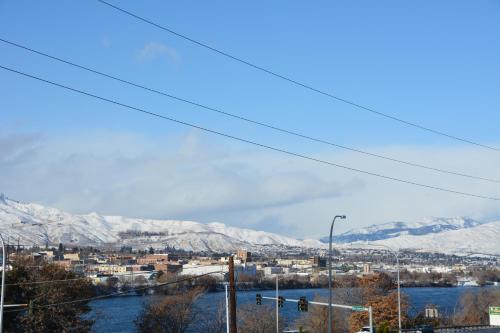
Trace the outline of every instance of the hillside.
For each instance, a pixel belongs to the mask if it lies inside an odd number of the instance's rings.
[[[48,245],[57,246],[60,242],[70,246],[104,246],[119,247],[125,245],[137,248],[163,248],[168,247],[185,250],[223,252],[244,248],[256,252],[268,252],[283,251],[300,248],[326,248],[327,238],[323,238],[322,242],[315,240],[300,240],[272,233],[228,226],[221,223],[202,223],[187,221],[131,218],[119,216],[106,216],[95,213],[80,215],[74,214],[32,203],[23,203],[9,199],[0,194],[0,227],[3,236],[13,242],[29,245]],[[463,253],[474,252],[494,254],[500,254],[500,221],[486,223],[467,218],[428,218],[413,222],[391,222],[352,230],[334,237],[334,243],[347,245],[361,243],[370,243],[387,245],[395,249],[399,248],[448,253]]]
[[[471,252],[493,254],[500,254],[500,221],[486,222],[477,221],[469,218],[456,217],[458,218],[428,218],[413,222],[393,222],[370,226],[365,228],[354,229],[334,237],[334,242],[341,244],[357,244],[361,243],[382,244],[395,249],[411,249],[429,252],[454,253],[459,254]],[[327,242],[326,237],[321,240]]]
[[[19,240],[22,244],[53,245],[63,243],[69,246],[73,245],[86,246],[117,246],[128,245],[138,248],[150,247],[163,248],[167,246],[185,250],[225,252],[243,248],[254,251],[259,251],[273,248],[308,247],[321,246],[320,242],[312,240],[303,241],[267,232],[231,227],[221,223],[211,223],[205,224],[189,221],[161,220],[128,218],[120,216],[105,216],[95,213],[84,215],[76,215],[64,212],[54,208],[49,208],[38,204],[17,202],[0,195],[0,225],[4,238]]]
[[[402,235],[398,237],[378,241],[374,242],[396,248],[417,249],[423,251],[461,254],[472,253],[470,252],[500,255],[500,221],[494,221],[473,227],[454,230],[443,231],[438,233],[432,233],[418,236],[414,235]]]
[[[347,232],[333,237],[333,241],[337,243],[348,243],[362,241],[366,241],[370,242],[398,237],[407,235],[420,236],[438,233],[451,230],[458,230],[475,227],[483,223],[472,219],[458,217],[460,218],[428,218],[413,222],[392,222],[374,225],[368,227],[353,229]],[[322,241],[327,242],[328,238],[324,237]]]

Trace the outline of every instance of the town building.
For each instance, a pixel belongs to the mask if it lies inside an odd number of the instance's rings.
[[[142,265],[147,265],[152,264],[152,265],[161,263],[165,263],[168,262],[169,258],[168,254],[149,254],[143,257],[137,258],[137,264]]]
[[[241,260],[241,262],[245,263],[248,262],[252,261],[251,258],[251,252],[244,250],[237,250],[236,257]]]
[[[325,268],[327,265],[327,259],[326,257],[318,256],[314,256],[313,259],[313,266],[320,268]]]

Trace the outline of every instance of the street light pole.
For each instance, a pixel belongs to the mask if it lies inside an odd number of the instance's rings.
[[[6,253],[5,244],[2,236],[0,233],[0,238],[2,245],[2,273],[1,282],[0,303],[0,333],[3,332],[3,315],[4,303],[5,283],[6,259]]]
[[[399,333],[401,333],[402,329],[401,314],[401,304],[400,285],[400,270],[399,259],[399,255],[395,253],[396,257],[397,269],[397,283],[398,303],[398,317]]]
[[[329,294],[328,321],[328,333],[332,333],[332,239],[333,229],[335,222],[336,218],[344,219],[347,217],[344,215],[336,215],[333,219],[330,230],[329,241],[329,278],[328,282]]]

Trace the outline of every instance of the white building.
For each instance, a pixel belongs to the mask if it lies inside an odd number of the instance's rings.
[[[283,272],[284,272],[282,267],[265,267],[263,271],[264,271],[264,275],[266,276],[279,274],[283,274]]]
[[[223,279],[224,274],[228,272],[228,265],[199,265],[190,263],[188,264],[184,264],[182,270],[181,275],[192,275],[196,276],[206,274],[211,274],[215,278],[219,279]]]
[[[244,264],[240,265],[235,265],[235,277],[237,280],[238,276],[243,275],[251,277],[255,277],[256,275],[257,270],[256,269],[256,265],[252,264]]]

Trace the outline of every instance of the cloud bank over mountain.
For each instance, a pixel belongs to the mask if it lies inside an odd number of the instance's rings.
[[[167,135],[150,137],[126,132],[105,132],[101,131],[49,137],[39,134],[3,134],[0,138],[0,189],[13,197],[57,207],[73,213],[96,211],[108,215],[154,218],[167,218],[203,221],[219,221],[236,226],[268,230],[299,238],[320,237],[326,233],[332,216],[341,213],[349,217],[337,226],[335,232],[339,233],[349,229],[392,220],[408,220],[424,216],[470,216],[476,218],[488,218],[500,215],[500,209],[497,203],[445,193],[440,193],[395,183],[237,144],[196,132],[189,132],[184,135]],[[308,153],[323,159],[429,184],[477,193],[499,196],[495,184],[432,173],[360,156],[316,147],[317,151]],[[440,167],[493,177],[500,166],[500,159],[474,149],[401,147],[370,148],[371,151],[410,160],[417,160]],[[294,150],[303,150],[303,146],[297,145]]]

